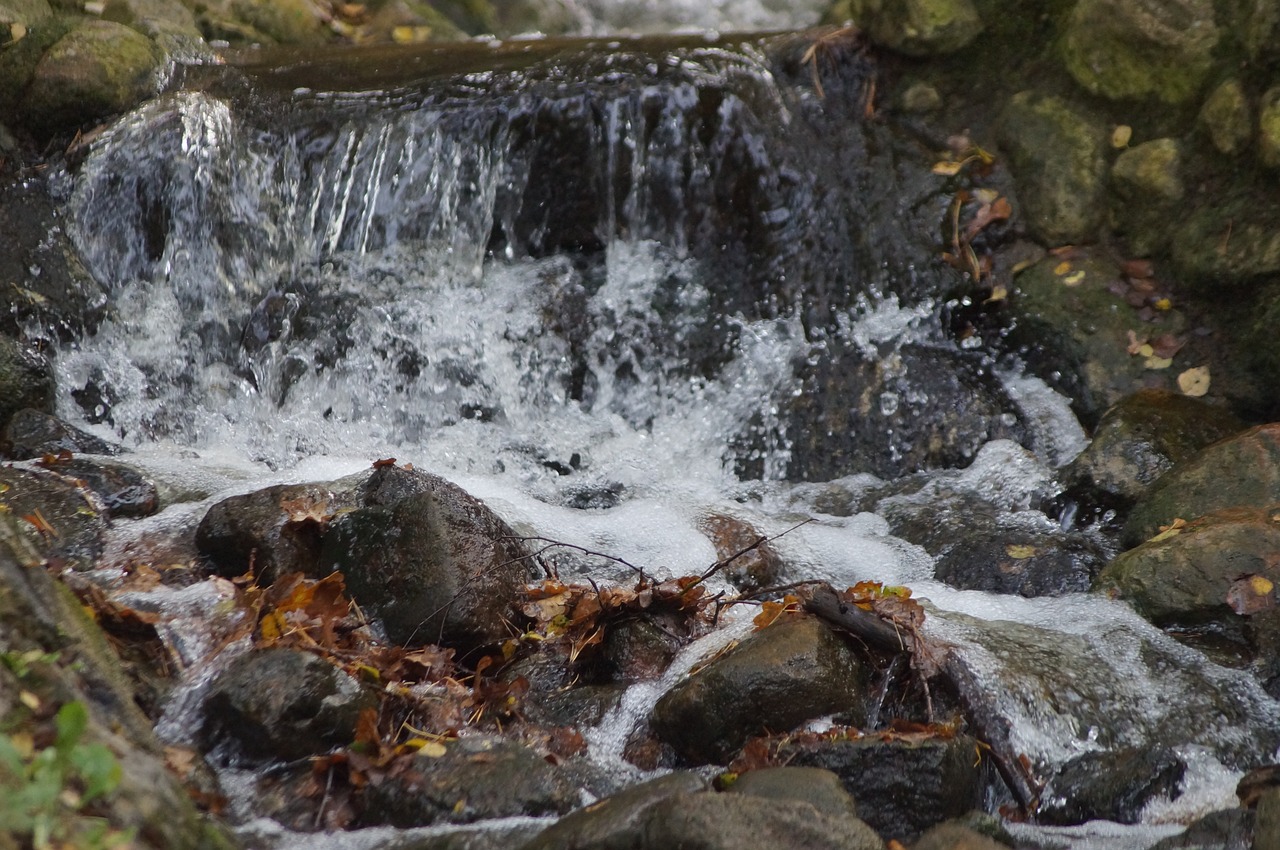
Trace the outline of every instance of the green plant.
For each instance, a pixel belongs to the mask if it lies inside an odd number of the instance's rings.
[[[131,839],[131,833],[112,828],[106,819],[92,815],[92,804],[107,797],[119,784],[122,772],[118,760],[105,745],[82,741],[88,724],[88,713],[83,702],[75,701],[62,705],[54,719],[54,738],[51,744],[37,749],[32,735],[21,732],[0,735],[0,821],[21,844],[39,850],[58,848],[105,850],[126,845]]]

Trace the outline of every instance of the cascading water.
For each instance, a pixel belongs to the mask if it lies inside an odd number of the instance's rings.
[[[931,600],[929,634],[953,644],[969,675],[997,692],[1016,747],[1045,770],[1101,746],[1164,744],[1191,765],[1181,801],[1152,808],[1150,818],[1170,821],[1228,803],[1238,771],[1280,744],[1280,711],[1253,681],[1176,644],[1119,605],[1089,596],[1033,601],[953,590],[933,581],[929,556],[890,535],[881,517],[824,515],[813,490],[786,480],[818,476],[828,460],[797,460],[813,443],[801,414],[815,403],[804,375],[844,369],[848,352],[899,377],[872,405],[887,418],[929,401],[910,357],[944,355],[995,386],[982,440],[963,451],[969,468],[938,478],[991,499],[1021,521],[1051,525],[1033,506],[1051,487],[1051,471],[1084,443],[1065,401],[1034,380],[986,361],[965,360],[941,330],[936,306],[953,279],[935,258],[934,232],[948,201],[933,181],[907,176],[912,143],[859,120],[865,63],[850,61],[823,97],[778,75],[808,79],[809,69],[772,57],[776,42],[721,44],[698,38],[646,52],[602,44],[564,54],[540,46],[531,57],[492,50],[494,70],[426,74],[388,86],[300,85],[295,71],[225,74],[152,102],[110,128],[67,182],[73,234],[87,265],[111,295],[96,332],[58,352],[60,411],[129,446],[166,481],[206,468],[196,492],[247,491],[269,480],[333,477],[389,454],[452,478],[520,529],[621,556],[660,577],[699,572],[717,556],[697,524],[709,512],[728,512],[776,535],[805,515],[818,520],[774,541],[793,578],[904,583]],[[648,685],[587,738],[608,754],[656,695]],[[911,431],[869,435],[897,465],[909,463]],[[1144,847],[1149,834],[1117,840]]]

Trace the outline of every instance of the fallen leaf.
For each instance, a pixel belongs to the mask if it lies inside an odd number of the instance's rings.
[[[946,161],[941,161],[934,164],[931,170],[933,174],[943,176],[954,176],[959,173],[965,163],[960,162]]]
[[[1266,577],[1254,573],[1237,579],[1230,587],[1226,595],[1226,602],[1238,615],[1247,616],[1271,609],[1276,606],[1275,589],[1274,583]]]
[[[1063,278],[1063,282],[1066,286],[1071,287],[1077,286],[1084,281],[1086,274],[1083,270],[1080,270],[1068,275]]]
[[[1065,260],[1056,265],[1053,271],[1056,276],[1061,276],[1065,275],[1071,271],[1072,267],[1071,263]]]
[[[1178,375],[1177,382],[1182,393],[1190,397],[1201,397],[1207,394],[1210,386],[1210,371],[1208,366],[1190,368]]]
[[[1006,546],[1006,553],[1011,557],[1018,560],[1023,560],[1034,556],[1037,551],[1036,547],[1030,545],[1018,544],[1011,544]]]
[[[1175,518],[1170,525],[1159,527],[1159,533],[1146,542],[1157,542],[1169,539],[1180,534],[1187,524],[1186,520],[1179,518]]]
[[[1120,149],[1127,147],[1132,137],[1132,126],[1122,124],[1115,127],[1111,137],[1111,144],[1113,148]]]
[[[1144,367],[1153,370],[1161,370],[1169,368],[1173,362],[1171,358],[1164,358],[1152,355],[1147,357],[1144,361]]]

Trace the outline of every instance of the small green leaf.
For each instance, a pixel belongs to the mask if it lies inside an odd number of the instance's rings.
[[[83,703],[78,700],[64,704],[59,710],[55,718],[56,732],[54,747],[59,753],[64,755],[70,751],[80,739],[86,729],[88,721],[88,713]]]

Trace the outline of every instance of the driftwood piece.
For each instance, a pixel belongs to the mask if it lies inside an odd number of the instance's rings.
[[[891,652],[915,652],[915,639],[909,632],[900,629],[873,613],[841,599],[838,593],[829,584],[821,583],[807,587],[800,593],[806,610],[839,628],[847,630],[874,648]]]

